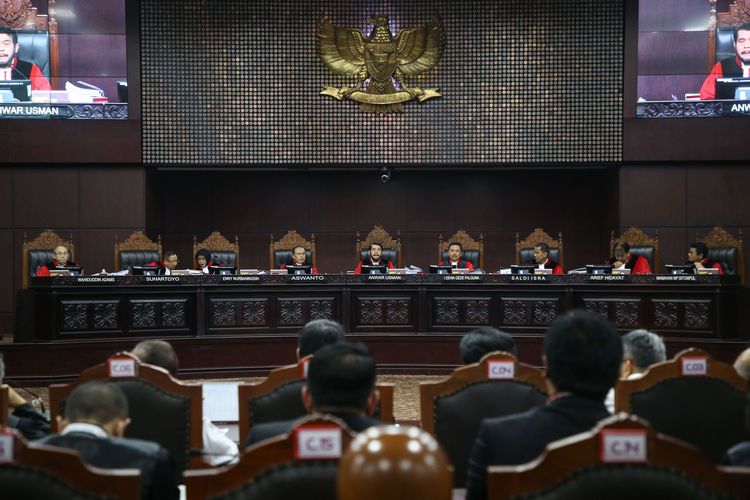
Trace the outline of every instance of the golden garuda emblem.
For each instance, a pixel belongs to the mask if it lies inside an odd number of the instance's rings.
[[[406,85],[403,79],[424,73],[435,67],[440,60],[445,46],[445,32],[441,19],[435,18],[420,27],[401,29],[395,38],[390,31],[388,16],[380,15],[367,20],[374,27],[368,37],[361,30],[336,26],[324,17],[319,18],[317,34],[319,54],[324,62],[335,74],[357,78],[357,84],[355,88],[326,86],[321,93],[339,100],[348,99],[360,102],[362,110],[370,112],[403,112],[402,103],[415,99],[421,102],[440,95],[437,88],[422,89]]]

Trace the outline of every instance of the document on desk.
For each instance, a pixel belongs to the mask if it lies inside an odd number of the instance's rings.
[[[231,382],[206,382],[202,384],[203,390],[203,415],[211,420],[215,422],[237,422],[239,418],[238,405],[238,385],[242,382],[236,381]]]

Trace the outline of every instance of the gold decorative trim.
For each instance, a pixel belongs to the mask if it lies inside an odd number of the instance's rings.
[[[397,238],[395,241],[385,229],[380,225],[376,224],[364,240],[360,240],[360,232],[357,230],[356,237],[355,251],[356,253],[356,260],[360,261],[360,251],[369,248],[371,243],[379,243],[383,248],[396,249],[397,255],[397,267],[402,267],[402,256],[400,236],[400,231],[397,229]]]

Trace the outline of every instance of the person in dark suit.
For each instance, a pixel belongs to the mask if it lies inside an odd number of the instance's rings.
[[[317,319],[307,323],[298,334],[297,361],[312,355],[323,346],[344,340],[344,330],[341,324],[331,320],[323,319]]]
[[[316,351],[309,364],[307,380],[302,389],[302,399],[307,411],[329,414],[342,420],[351,430],[358,432],[372,426],[383,425],[383,421],[370,417],[377,406],[379,394],[375,386],[376,375],[375,364],[366,347],[362,343],[339,342],[325,346]],[[244,446],[248,446],[268,438],[288,433],[300,419],[254,425]]]
[[[478,363],[483,356],[491,352],[498,351],[504,351],[517,356],[517,351],[515,343],[511,335],[507,333],[490,326],[483,326],[471,331],[460,340],[460,350],[462,359],[464,364]]]
[[[616,329],[600,315],[581,310],[574,310],[556,319],[551,325],[544,339],[543,354],[549,397],[547,404],[520,414],[484,420],[470,456],[467,480],[467,500],[486,499],[486,468],[490,465],[512,465],[526,463],[538,457],[550,442],[591,429],[595,424],[609,415],[604,403],[604,397],[617,380],[622,357],[622,344]]]
[[[83,384],[74,389],[66,401],[64,418],[58,417],[58,427],[62,433],[43,438],[37,443],[71,449],[78,452],[84,462],[93,466],[107,469],[136,468],[141,471],[141,482],[142,499],[179,499],[178,479],[174,462],[170,452],[153,442],[122,437],[127,426],[130,422],[127,398],[117,384],[94,381]]]

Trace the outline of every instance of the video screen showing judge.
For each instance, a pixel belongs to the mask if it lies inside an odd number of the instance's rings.
[[[696,0],[639,0],[638,8],[637,93],[638,103],[711,100],[722,99],[741,101],[750,98],[750,15],[747,9],[747,2],[723,1],[716,2]],[[747,106],[735,109],[717,110],[712,116],[748,115]],[[641,110],[654,109],[643,105],[636,108]],[[646,117],[651,116],[645,111],[640,116]]]
[[[0,118],[116,118],[127,118],[127,106],[120,106],[117,114],[87,113],[77,112],[76,104],[111,104],[127,102],[127,60],[126,55],[125,0],[25,0],[12,3],[13,15],[0,16]]]

